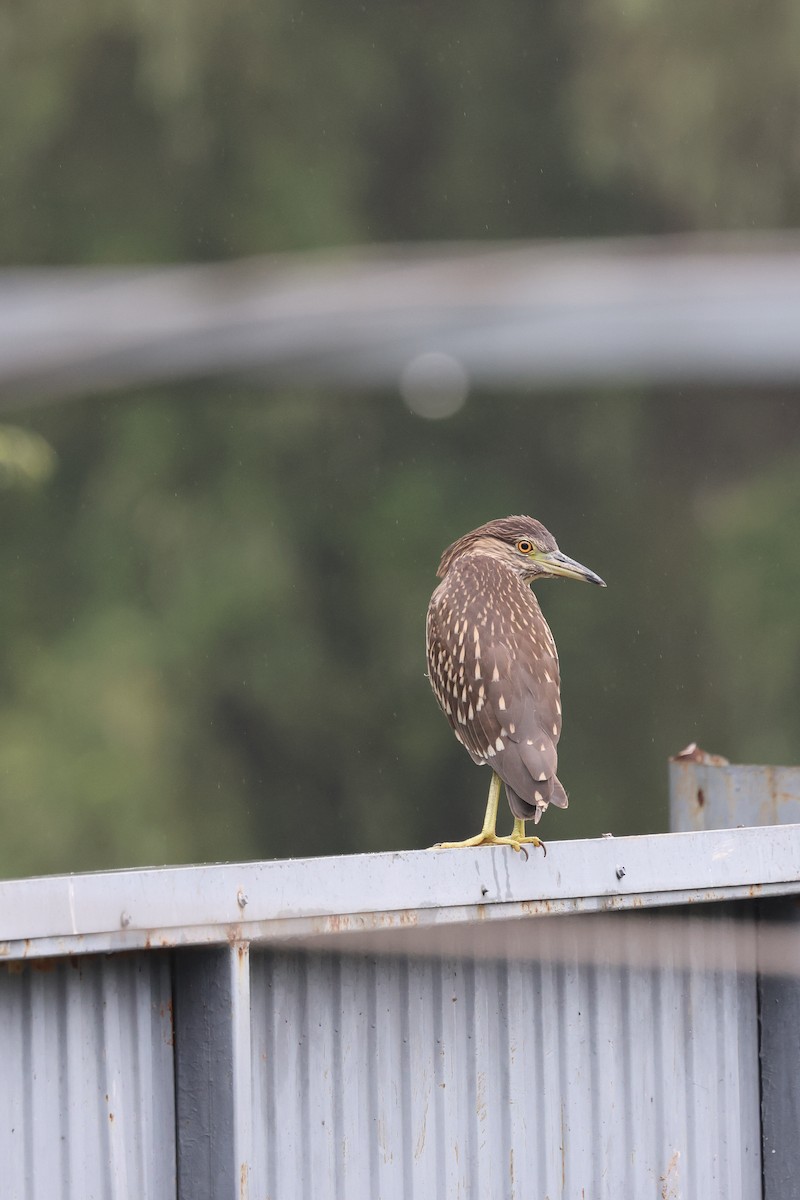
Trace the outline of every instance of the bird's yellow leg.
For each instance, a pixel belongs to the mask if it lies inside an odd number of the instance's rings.
[[[511,843],[514,844],[516,849],[520,849],[523,844],[529,844],[536,848],[541,847],[546,857],[546,847],[543,841],[537,837],[532,835],[526,835],[525,830],[526,821],[521,818],[516,818],[511,836]]]
[[[538,846],[545,846],[537,837],[525,837],[525,822],[520,820],[515,820],[514,829],[510,836],[497,836],[496,831],[496,823],[502,784],[500,777],[493,771],[482,829],[480,833],[463,841],[439,843],[432,849],[468,848],[486,844],[491,845],[509,845],[517,852],[521,851],[523,842]]]
[[[463,841],[439,843],[431,848],[466,848],[484,844],[496,844],[497,840],[496,829],[496,822],[502,781],[496,773],[493,771],[482,829],[480,833]]]

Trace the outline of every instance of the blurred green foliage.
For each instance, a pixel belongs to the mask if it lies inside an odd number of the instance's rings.
[[[55,467],[55,456],[52,448],[45,439],[30,430],[8,425],[0,425],[0,489],[23,485],[35,486],[42,483],[50,477]]]
[[[738,760],[797,761],[800,717],[799,551],[800,409],[793,394],[597,392],[476,397],[447,422],[412,416],[397,397],[280,392],[221,383],[81,401],[11,415],[26,435],[0,429],[0,873],[17,874],[158,862],[388,849],[474,833],[489,784],[454,741],[424,679],[423,619],[441,549],[465,530],[494,516],[528,511],[548,524],[564,550],[601,573],[608,592],[553,581],[537,589],[561,651],[565,712],[560,773],[573,799],[567,813],[548,813],[542,833],[553,838],[664,829],[666,757],[691,739]],[[0,257],[8,265],[205,259],[351,242],[614,234],[797,223],[800,162],[791,135],[800,97],[795,10],[786,3],[722,11],[710,5],[492,5],[246,4],[239,0],[113,7],[95,0],[65,8],[42,1],[7,8],[0,18]]]

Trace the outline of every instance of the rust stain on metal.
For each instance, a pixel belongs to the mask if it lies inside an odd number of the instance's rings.
[[[240,1181],[239,1186],[240,1200],[247,1200],[249,1193],[249,1168],[247,1162],[240,1163]]]
[[[535,901],[520,901],[520,910],[526,915],[531,916],[539,916],[550,913],[560,911],[559,906],[550,900],[539,900]]]
[[[698,807],[703,808],[705,804],[705,796],[703,788],[699,787],[697,790],[696,798]]]
[[[378,1118],[377,1126],[378,1144],[384,1165],[394,1160],[388,1143],[386,1126],[384,1118],[382,1116]]]
[[[669,761],[673,763],[692,762],[710,766],[726,766],[730,765],[729,761],[723,756],[707,752],[698,746],[696,742],[692,742],[672,757]]]
[[[677,1200],[679,1195],[678,1188],[678,1163],[680,1156],[680,1151],[676,1149],[673,1153],[668,1164],[665,1173],[660,1176],[661,1188],[661,1200]]]
[[[425,1145],[427,1129],[428,1099],[426,1094],[425,1107],[422,1118],[422,1122],[415,1148],[414,1157],[417,1162],[422,1155]]]
[[[417,927],[419,923],[419,912],[415,908],[395,911],[369,914],[333,914],[313,920],[314,932],[318,934],[359,932],[369,930]]]
[[[478,1072],[477,1079],[476,1114],[479,1121],[484,1121],[487,1115],[486,1092],[486,1077],[485,1072]]]
[[[159,1011],[162,1021],[166,1021],[167,1027],[164,1044],[170,1046],[175,1046],[174,1014],[173,1001],[171,997],[160,1005]]]
[[[350,930],[351,926],[349,917],[341,915],[331,915],[325,919],[323,923],[326,930],[333,933]]]

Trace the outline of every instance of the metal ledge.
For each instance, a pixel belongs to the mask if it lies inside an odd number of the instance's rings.
[[[411,851],[354,856],[149,869],[13,880],[0,883],[0,958],[7,960],[58,955],[250,941],[268,943],[325,938],[353,932],[514,919],[529,916],[658,907],[800,892],[800,826],[762,827],[549,843],[546,858],[536,851],[527,859],[505,847],[457,851]]]

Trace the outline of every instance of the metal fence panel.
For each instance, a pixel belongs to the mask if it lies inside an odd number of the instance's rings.
[[[669,766],[670,794],[670,826],[674,832],[729,829],[738,826],[766,826],[795,824],[800,818],[800,766],[732,765],[699,751],[700,760],[680,757],[671,760]]]
[[[175,956],[173,977],[175,1002],[175,1067],[177,1110],[178,1200],[247,1199],[251,1156],[252,1087],[249,947],[242,942],[227,946],[185,950]]]
[[[799,1142],[791,1136],[797,1073],[798,943],[794,919],[800,884],[800,827],[784,826],[552,844],[546,860],[493,850],[206,866],[0,883],[0,1200],[113,1200],[125,1196],[187,1200],[420,1200],[424,1198],[575,1200],[653,1196],[665,1200],[787,1200],[798,1173]]]
[[[251,1195],[272,1200],[341,1200],[356,1196],[422,1200],[435,1196],[498,1200],[535,1196],[573,1200],[649,1196],[750,1200],[761,1188],[756,979],[752,974],[708,970],[702,940],[694,944],[692,965],[674,951],[675,925],[661,933],[658,918],[649,918],[662,966],[651,971],[573,961],[402,958],[253,951],[251,976],[254,1152]]]
[[[128,1200],[132,1197],[171,1200],[175,1195],[175,1162],[171,982],[168,955],[142,953],[111,958],[85,957],[0,966],[0,1154],[3,1200]]]

